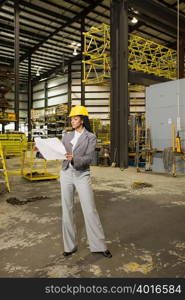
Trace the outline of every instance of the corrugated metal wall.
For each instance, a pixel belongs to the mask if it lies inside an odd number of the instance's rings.
[[[89,112],[90,118],[97,118],[103,120],[106,124],[110,119],[110,85],[95,85],[85,84],[85,105]],[[48,80],[48,106],[52,106],[63,103],[68,103],[68,76],[66,73],[65,75]],[[76,62],[72,64],[71,69],[72,74],[71,75],[72,80],[71,87],[71,96],[72,106],[79,105],[81,104],[81,66],[80,62]],[[141,112],[145,112],[145,93],[139,92],[130,92],[130,113]],[[45,82],[43,81],[33,87],[33,108],[36,109],[45,107]]]
[[[26,87],[25,89],[21,88],[20,91],[19,97],[20,101],[19,105],[20,111],[19,110],[20,123],[25,123],[27,120],[28,101],[28,96]],[[14,87],[11,92],[5,94],[5,98],[9,101],[8,102],[12,107],[6,110],[6,112],[13,113],[14,113],[14,108],[15,104],[14,99],[15,99],[14,92]]]
[[[68,99],[68,93],[67,82],[68,78],[66,74],[63,76],[57,77],[53,79],[48,80],[47,83],[47,90],[48,106],[54,106],[58,104],[65,103],[67,103]],[[33,87],[33,109],[42,108],[46,107],[45,106],[46,95],[45,94],[45,81],[43,81]]]
[[[110,86],[108,85],[91,85],[85,84],[85,106],[87,107],[89,114],[90,118],[96,118],[101,119],[106,121],[110,120],[110,103],[109,105],[110,97]],[[78,105],[80,105],[81,95],[81,79],[80,81],[81,73],[81,69],[80,62],[75,62],[77,63],[72,64],[72,104],[73,106]]]

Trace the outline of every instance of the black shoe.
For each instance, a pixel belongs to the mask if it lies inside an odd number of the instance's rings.
[[[102,255],[106,257],[111,258],[112,256],[111,252],[107,249],[106,251],[102,252]]]
[[[94,252],[92,253],[97,253],[101,254],[106,257],[109,258],[113,257],[112,256],[111,252],[107,249],[107,250],[100,252]]]
[[[77,249],[74,250],[70,252],[63,252],[63,256],[65,256],[66,257],[71,255],[77,251]]]

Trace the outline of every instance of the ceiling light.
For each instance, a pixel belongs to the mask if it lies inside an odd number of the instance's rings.
[[[135,24],[138,22],[138,19],[135,17],[133,17],[131,21],[134,25]]]
[[[36,76],[40,76],[40,72],[39,69],[37,69]]]
[[[78,55],[77,48],[74,48],[73,55],[76,55],[74,56]]]
[[[43,67],[37,66],[37,67],[36,76],[40,76],[40,69]]]

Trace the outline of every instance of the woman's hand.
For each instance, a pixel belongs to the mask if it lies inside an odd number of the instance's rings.
[[[67,160],[72,161],[73,159],[73,157],[71,153],[66,153],[65,156]]]
[[[39,151],[39,150],[34,144],[33,147],[33,151]]]

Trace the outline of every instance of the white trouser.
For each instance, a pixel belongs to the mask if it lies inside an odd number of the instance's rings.
[[[64,247],[64,251],[69,252],[73,251],[77,247],[76,232],[76,226],[74,220],[74,197],[75,187],[78,193],[84,217],[87,235],[90,248],[91,252],[105,251],[107,248],[105,244],[105,239],[103,230],[95,204],[94,199],[93,193],[91,185],[90,172],[89,170],[85,171],[78,171],[73,168],[69,168],[66,170],[62,170],[60,179],[61,185],[62,204],[63,216],[62,220]]]

